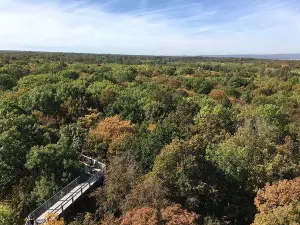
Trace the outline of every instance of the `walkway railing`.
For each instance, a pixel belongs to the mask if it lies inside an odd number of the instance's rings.
[[[32,212],[29,214],[34,218],[32,219],[36,219],[46,211],[57,202],[64,196],[77,186],[80,182],[81,178],[81,176],[79,176],[66,186],[57,193],[52,197]]]
[[[72,192],[72,195],[71,195],[67,198],[62,201],[60,205],[54,208],[48,209],[49,213],[51,213],[56,214],[59,210],[64,211],[65,209],[66,204],[68,204],[71,199],[71,204],[73,204],[74,200],[74,196],[76,196],[79,194],[83,194],[83,193],[86,188],[90,188],[93,184],[101,178],[102,174],[101,170],[91,177],[86,181],[85,180],[85,184],[80,187],[81,188],[75,191],[76,192]]]
[[[90,157],[86,156],[82,154],[81,153],[81,158],[82,162],[88,165],[89,166],[93,166],[91,167],[97,168],[103,171],[104,174],[106,171],[106,166],[105,164],[98,161]]]
[[[72,205],[75,200],[74,199],[78,194],[82,195],[84,191],[88,189],[92,186],[99,180],[101,179],[106,171],[106,165],[90,157],[81,154],[81,158],[82,162],[86,165],[86,169],[90,172],[89,176],[87,173],[83,174],[75,179],[62,189],[36,209],[29,214],[28,218],[32,218],[35,220],[44,213],[47,212],[56,214],[60,211],[62,212],[66,209],[66,205],[70,206],[70,199]],[[58,205],[54,208],[50,208],[52,207],[72,190],[80,184],[83,184],[79,189],[74,192],[73,191],[69,197],[65,199]],[[26,225],[28,224],[30,223],[26,223]]]

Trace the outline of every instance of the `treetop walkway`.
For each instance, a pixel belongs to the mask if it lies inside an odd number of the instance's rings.
[[[81,161],[85,166],[85,172],[81,175],[75,179],[66,186],[45,202],[33,211],[28,215],[26,224],[24,225],[42,224],[46,222],[46,216],[49,214],[53,214],[60,215],[71,205],[79,198],[83,195],[98,182],[104,182],[104,174],[106,171],[106,165],[96,160],[84,155],[81,155]]]

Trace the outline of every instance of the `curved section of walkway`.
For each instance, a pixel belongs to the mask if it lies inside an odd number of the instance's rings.
[[[62,213],[79,198],[83,195],[99,181],[104,181],[104,174],[106,171],[106,165],[90,157],[81,154],[81,161],[85,166],[85,170],[86,172],[71,182],[60,191],[32,212],[29,215],[27,219],[26,225],[30,225],[34,222],[37,224],[44,224],[46,217],[49,213],[53,213],[59,215]]]

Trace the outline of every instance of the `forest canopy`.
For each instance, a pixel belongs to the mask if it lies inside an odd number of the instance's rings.
[[[240,58],[171,57],[27,52],[0,52],[0,225],[19,225],[30,212],[75,178],[81,173],[80,154],[88,155],[106,164],[108,169],[104,186],[95,189],[81,202],[86,208],[81,212],[56,222],[57,224],[86,225],[114,224],[118,225],[159,224],[198,224],[205,225],[232,224],[236,225],[253,224],[279,225],[300,224],[300,61],[263,60]]]

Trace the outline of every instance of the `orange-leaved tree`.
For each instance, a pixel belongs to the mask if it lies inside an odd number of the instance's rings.
[[[142,224],[147,225],[155,225],[159,224],[174,225],[191,225],[196,224],[196,220],[198,217],[198,215],[192,212],[190,212],[184,209],[179,205],[175,204],[159,210],[155,208],[146,206],[141,208],[135,209],[126,213],[123,217],[120,218],[120,225],[138,225]]]
[[[217,89],[213,89],[210,93],[209,96],[213,99],[217,101],[220,101],[227,97],[225,92],[222,90]]]
[[[159,218],[157,210],[151,207],[142,207],[144,208],[135,209],[131,211],[130,211],[122,217],[120,225],[137,225],[141,224],[154,225],[159,224]]]
[[[259,190],[255,199],[255,204],[259,212],[256,216],[253,225],[259,225],[263,224],[268,225],[281,225],[288,224],[293,225],[300,224],[300,176],[292,180],[284,180],[276,182],[272,185],[266,184],[265,188]]]
[[[196,213],[187,211],[188,210],[183,209],[180,205],[176,204],[165,208],[161,210],[161,215],[163,219],[166,223],[166,225],[193,225],[198,217],[198,216]]]
[[[108,117],[98,123],[96,127],[91,131],[91,134],[95,137],[103,140],[109,145],[109,149],[111,152],[118,148],[118,146],[122,143],[124,139],[131,135],[135,133],[135,126],[129,121],[125,120],[121,120],[119,115],[117,115],[112,117]]]

